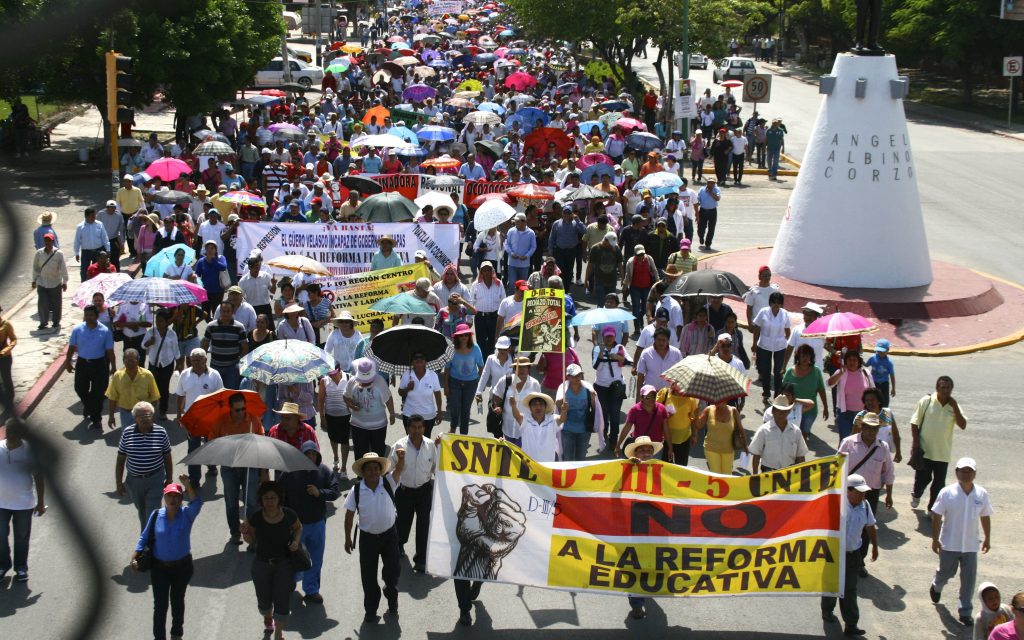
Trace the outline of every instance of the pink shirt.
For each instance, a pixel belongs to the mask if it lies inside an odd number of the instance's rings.
[[[1019,636],[1015,628],[1015,624],[1013,620],[999,625],[993,628],[988,640],[1019,640]]]
[[[838,399],[840,411],[860,411],[864,408],[862,400],[863,391],[868,388],[873,386],[870,376],[863,367],[857,371],[853,372],[846,370],[838,383],[838,389],[840,394]]]
[[[871,488],[877,490],[881,489],[883,484],[890,485],[894,483],[894,467],[887,443],[877,438],[874,444],[870,446],[863,444],[859,433],[843,439],[838,449],[838,453],[848,456],[846,466],[848,472],[860,463],[857,473],[862,476]],[[861,462],[874,447],[874,452],[862,465]]]
[[[643,409],[642,403],[636,403],[627,413],[626,421],[633,426],[631,435],[634,439],[640,436],[646,435],[650,437],[653,442],[664,442],[664,426],[668,416],[666,407],[660,403],[655,403],[655,409],[652,415]]]
[[[541,387],[549,389],[557,389],[564,381],[564,376],[565,368],[570,364],[580,364],[579,358],[574,349],[567,349],[568,357],[566,360],[564,354],[555,352],[545,352],[540,357],[545,360],[546,367],[544,377],[541,382]]]

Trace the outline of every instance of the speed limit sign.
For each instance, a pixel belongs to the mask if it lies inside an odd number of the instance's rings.
[[[743,95],[743,102],[763,103],[770,102],[772,76],[765,74],[749,74],[744,76]]]

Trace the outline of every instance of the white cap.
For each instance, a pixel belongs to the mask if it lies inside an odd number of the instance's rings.
[[[967,468],[977,471],[977,463],[973,458],[969,457],[961,457],[957,462],[955,467],[957,470]]]
[[[426,252],[422,250],[417,250],[414,255],[415,260],[416,259],[427,259],[427,256],[428,257]]]
[[[732,336],[730,333],[724,332],[717,335],[717,341],[722,342],[720,341],[725,341],[732,342]]]
[[[579,375],[583,373],[583,371],[579,364],[574,363],[569,365],[566,369],[566,376],[570,376],[568,377]]]
[[[813,302],[809,301],[803,305],[802,310],[806,310],[822,315],[824,312],[824,307],[820,304]]]
[[[851,489],[863,493],[870,491],[871,489],[864,477],[858,474],[852,474],[847,477],[847,489]]]
[[[117,202],[112,199],[107,201],[105,206],[108,207],[115,207],[117,206]]]
[[[495,344],[495,349],[507,349],[511,347],[511,339],[507,336],[502,335],[498,338]]]

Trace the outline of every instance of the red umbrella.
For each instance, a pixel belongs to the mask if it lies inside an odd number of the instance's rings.
[[[544,156],[548,151],[549,145],[554,144],[557,155],[564,157],[569,149],[573,146],[574,142],[563,130],[552,127],[542,127],[533,130],[523,140],[524,146],[524,150],[532,148],[538,157]]]
[[[743,86],[743,82],[739,80],[727,80],[723,82],[722,81],[721,86],[729,88],[737,88]]]
[[[511,74],[505,79],[504,86],[515,89],[517,91],[523,91],[536,85],[538,80],[531,75],[524,72],[516,72]]]
[[[253,391],[236,391],[229,388],[215,392],[200,396],[180,419],[181,424],[186,427],[187,431],[195,437],[210,437],[216,424],[230,419],[230,411],[229,398],[239,392],[246,398],[246,414],[258,423],[266,409],[265,405],[259,394]]]
[[[485,202],[492,200],[501,200],[507,204],[511,204],[511,199],[507,193],[486,193],[475,197],[470,203],[471,207],[476,208],[480,207]]]
[[[267,89],[260,92],[260,95],[274,96],[279,97],[283,97],[286,95],[284,91],[277,89]]]
[[[621,118],[615,121],[612,128],[618,128],[622,130],[624,134],[629,134],[636,130],[643,131],[647,130],[646,125],[642,122],[633,118]]]
[[[592,165],[601,163],[610,166],[614,166],[614,161],[608,155],[601,153],[590,153],[583,156],[577,161],[576,168],[582,170]]]
[[[506,192],[507,195],[518,199],[537,200],[554,200],[554,193],[551,191],[532,183],[526,183],[514,187]]]
[[[475,45],[468,45],[463,48],[463,50],[472,54],[473,55],[477,55],[483,52],[485,50]]]

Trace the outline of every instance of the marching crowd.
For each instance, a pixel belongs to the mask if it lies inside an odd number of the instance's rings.
[[[955,461],[956,482],[946,484],[955,430],[968,427],[949,378],[942,376],[909,416],[910,446],[889,407],[897,382],[887,340],[877,340],[867,361],[861,336],[803,337],[804,329],[826,312],[812,301],[802,307],[803,324],[793,324],[782,292],[765,266],[744,296],[746,333],[723,295],[681,299],[672,294],[676,281],[698,268],[691,242],[710,250],[726,182],[742,185],[744,163],[755,160],[775,178],[786,128],[753,115],[744,121],[730,92],[698,99],[701,115],[690,141],[658,120],[658,97],[617,93],[613,79],[588,75],[565,50],[520,41],[489,4],[460,17],[372,18],[378,41],[328,47],[330,67],[319,103],[272,94],[250,102],[240,117],[218,111],[210,130],[197,120],[171,145],[154,137],[124,153],[122,186],[102,210],[87,209],[71,243],[83,282],[124,269],[124,257],[135,257],[147,275],[197,285],[207,293],[202,304],[152,305],[143,298],[110,301],[98,290],[83,305],[83,321],[71,331],[66,366],[90,428],[120,429],[114,488],[135,507],[140,530],[130,563],[153,577],[155,639],[174,638],[183,637],[186,589],[194,572],[189,533],[220,478],[229,542],[252,551],[252,580],[264,630],[282,638],[297,582],[308,606],[322,605],[321,570],[328,543],[327,503],[343,498],[345,551],[358,550],[366,623],[376,623],[382,593],[390,616],[399,614],[398,580],[408,540],[415,535],[412,570],[424,573],[437,444],[442,432],[470,434],[474,402],[480,430],[515,444],[536,461],[584,461],[599,455],[694,466],[702,451],[708,472],[770,473],[809,459],[809,439],[830,437],[816,422],[835,416],[837,451],[847,457],[846,581],[839,604],[846,635],[860,636],[857,588],[868,554],[876,560],[879,501],[892,510],[894,476],[905,449],[915,477],[910,506],[917,510],[926,493],[938,566],[929,590],[933,602],[959,571],[959,618],[980,638],[1017,638],[1024,627],[1024,592],[1007,607],[991,582],[974,594],[979,554],[990,549],[992,508],[971,457]],[[458,224],[471,276],[467,283],[457,261],[418,281],[408,294],[433,312],[395,316],[394,325],[425,325],[451,340],[451,354],[414,351],[394,375],[367,348],[388,327],[376,319],[363,334],[349,310],[335,309],[317,279],[301,271],[286,276],[265,266],[262,254],[235,255],[238,226],[254,219],[293,222],[361,221],[368,174],[417,173],[542,187],[514,200],[517,213],[499,227],[475,230],[474,211],[484,201],[418,206],[417,221]],[[190,466],[176,483],[169,436],[199,397],[228,389],[229,414],[214,425],[208,439],[251,432],[284,441],[307,456],[315,470],[271,473],[265,469]],[[9,420],[0,468],[0,572],[25,582],[32,514],[45,512],[43,479],[30,464],[22,422]],[[518,353],[518,325],[526,290],[565,289],[567,320],[582,312],[581,301],[613,311],[626,305],[632,318],[575,328],[564,353]],[[763,409],[755,429],[743,426],[744,398],[708,404],[682,394],[661,374],[690,355],[706,355],[760,379]],[[243,376],[238,364],[246,354],[285,339],[322,347],[336,366],[316,380],[271,385]],[[33,287],[38,291],[39,330],[59,330],[69,267],[51,214],[43,214],[34,235]],[[469,625],[481,583],[455,580],[460,624]],[[7,395],[15,335],[0,319],[0,375]],[[367,271],[401,265],[393,239],[382,235]],[[165,157],[182,159],[191,169],[165,181],[144,172]],[[834,597],[821,599],[822,620],[836,622]],[[256,391],[268,410],[255,413],[244,391]],[[386,436],[400,416],[405,435],[389,445]],[[630,598],[630,616],[646,616],[643,598]],[[204,438],[188,434],[189,453],[201,447]],[[704,158],[713,159],[714,173],[703,174]],[[145,268],[159,258],[158,273]],[[13,561],[8,540],[13,521]]]

